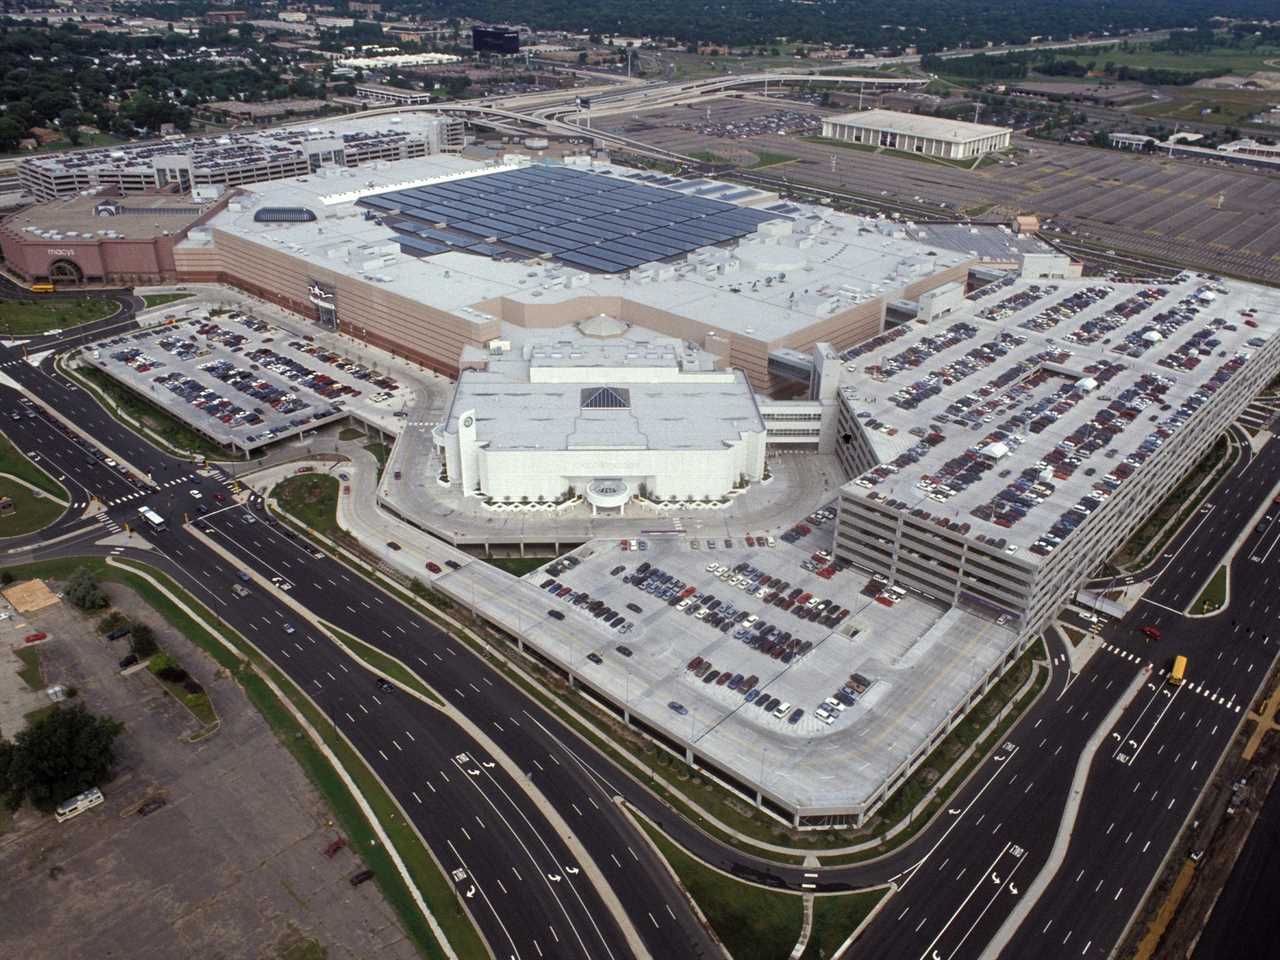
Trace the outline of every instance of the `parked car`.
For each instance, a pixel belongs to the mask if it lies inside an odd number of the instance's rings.
[[[150,815],[163,807],[168,803],[165,798],[156,797],[148,800],[141,804],[137,810],[137,814],[144,817]]]
[[[552,609],[548,611],[548,616],[554,619],[563,621],[565,618],[563,612],[558,610]]]

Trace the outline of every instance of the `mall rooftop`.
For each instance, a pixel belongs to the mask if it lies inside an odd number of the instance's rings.
[[[1190,419],[1280,328],[1280,290],[1186,273],[1168,282],[1122,283],[1095,278],[1041,281],[1008,278],[970,296],[961,308],[926,327],[904,324],[843,353],[840,394],[880,463],[846,485],[846,492],[900,503],[1004,540],[1031,564],[1048,555],[1041,540],[1070,511],[1087,515]]]
[[[711,450],[739,442],[744,433],[763,433],[765,428],[751,388],[741,370],[715,370],[710,356],[670,338],[635,336],[598,343],[579,339],[531,339],[518,349],[493,349],[482,369],[472,368],[461,371],[445,421],[446,432],[457,433],[459,418],[474,411],[477,437],[490,450],[544,451],[586,449],[625,450]]]
[[[533,165],[519,160],[487,163],[439,155],[353,169],[326,168],[309,177],[252,185],[209,223],[212,229],[282,250],[332,271],[379,284],[389,290],[480,325],[500,314],[500,299],[531,305],[553,304],[585,297],[613,297],[697,320],[729,332],[769,343],[808,328],[856,305],[882,297],[895,300],[907,286],[976,259],[1016,260],[1024,252],[1052,252],[1039,241],[1017,238],[1001,227],[978,227],[934,233],[905,224],[850,215],[702,180],[682,181],[605,164]],[[570,223],[533,223],[529,216],[556,217],[563,180],[585,198]],[[621,211],[601,205],[601,197],[618,193],[637,205]],[[473,195],[506,208],[479,212]],[[594,236],[611,250],[608,257],[593,252]],[[195,232],[187,243],[208,243]]]

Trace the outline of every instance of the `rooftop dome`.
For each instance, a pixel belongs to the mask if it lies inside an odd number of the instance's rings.
[[[600,338],[605,338],[619,336],[627,331],[629,324],[617,318],[604,314],[599,314],[577,324],[579,331],[586,336]]]

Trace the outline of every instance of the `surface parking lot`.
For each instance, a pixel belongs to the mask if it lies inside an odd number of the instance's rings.
[[[215,441],[249,450],[354,413],[384,411],[408,394],[395,379],[247,314],[231,312],[214,316],[199,312],[187,320],[117,336],[88,347],[89,362],[140,395],[147,396]]]
[[[916,596],[891,594],[867,574],[851,568],[831,573],[813,557],[831,544],[831,520],[811,524],[809,536],[748,547],[742,538],[712,540],[653,536],[637,542],[596,540],[514,583],[486,563],[472,563],[444,575],[437,584],[573,671],[590,687],[738,777],[795,806],[817,810],[847,809],[871,797],[902,763],[922,749],[933,731],[963,704],[970,690],[997,666],[1016,636],[987,619]],[[609,619],[594,614],[605,607],[615,612]]]

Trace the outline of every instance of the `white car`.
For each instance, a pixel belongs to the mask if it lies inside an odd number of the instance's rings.
[[[202,499],[203,495],[200,491],[195,489],[191,489],[190,494],[193,499],[198,500]]]

